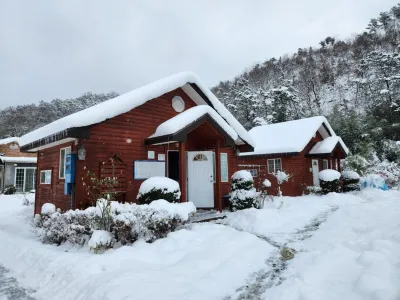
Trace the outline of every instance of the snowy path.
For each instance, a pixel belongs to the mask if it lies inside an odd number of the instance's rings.
[[[20,286],[15,278],[8,276],[8,270],[3,267],[0,264],[0,300],[34,300],[34,298],[33,298],[28,295],[28,291],[27,291],[21,287]]]
[[[328,210],[321,213],[302,229],[298,230],[294,234],[289,234],[284,242],[276,242],[270,237],[264,235],[254,234],[259,238],[265,241],[277,249],[272,254],[265,262],[265,266],[251,275],[248,279],[246,284],[236,290],[234,295],[224,298],[224,300],[246,300],[250,299],[255,300],[260,300],[265,291],[270,288],[281,284],[285,280],[284,273],[287,267],[287,261],[280,260],[280,250],[285,246],[290,243],[304,240],[311,237],[314,232],[319,229],[320,225],[326,221],[330,215],[338,209],[338,206],[334,206]]]

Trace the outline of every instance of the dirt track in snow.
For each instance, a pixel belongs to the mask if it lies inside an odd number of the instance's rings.
[[[262,296],[267,289],[280,284],[285,280],[284,272],[287,267],[288,261],[282,261],[280,258],[280,251],[286,244],[307,239],[311,237],[315,231],[319,229],[320,225],[326,221],[330,215],[336,211],[339,208],[335,206],[328,210],[318,215],[306,226],[290,235],[284,243],[278,243],[269,237],[256,235],[259,238],[265,241],[277,249],[265,262],[265,266],[258,271],[250,275],[246,284],[237,289],[234,295],[226,297],[223,300],[259,300],[263,299]],[[300,249],[294,249],[298,251]]]

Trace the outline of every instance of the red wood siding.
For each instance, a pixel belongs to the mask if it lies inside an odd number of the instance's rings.
[[[40,213],[43,204],[49,202],[55,204],[57,208],[64,210],[70,209],[71,204],[71,200],[69,196],[64,196],[64,179],[59,179],[59,171],[60,149],[66,147],[71,146],[71,150],[75,151],[73,143],[70,142],[60,145],[38,152],[37,165],[37,178],[36,176],[37,185],[35,198],[35,213]],[[51,180],[51,184],[40,184],[40,170],[52,170]]]

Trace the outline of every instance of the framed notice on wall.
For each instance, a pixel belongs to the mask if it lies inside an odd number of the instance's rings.
[[[165,161],[145,160],[136,160],[138,161],[134,161],[133,170],[133,176],[134,180],[141,180],[156,176],[160,176],[165,177],[166,173]]]

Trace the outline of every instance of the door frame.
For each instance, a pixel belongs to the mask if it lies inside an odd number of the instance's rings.
[[[215,208],[215,189],[214,191],[215,185],[215,152],[211,150],[199,150],[197,151],[186,151],[186,178],[187,190],[186,188],[187,193],[187,197],[188,201],[192,201],[190,199],[190,192],[189,194],[190,186],[190,182],[189,173],[191,160],[190,162],[189,157],[189,153],[195,153],[197,154],[205,152],[209,152],[211,153],[211,157],[209,158],[209,162],[210,160],[212,164],[211,173],[212,181],[210,181],[211,188],[212,194],[212,205],[203,207],[204,206],[198,207],[201,208]]]
[[[317,159],[312,159],[311,162],[312,168],[313,184],[315,186],[319,186],[319,160]],[[315,160],[317,162],[318,174],[317,173],[318,178],[318,182],[316,185],[315,181],[314,168],[314,164]]]

